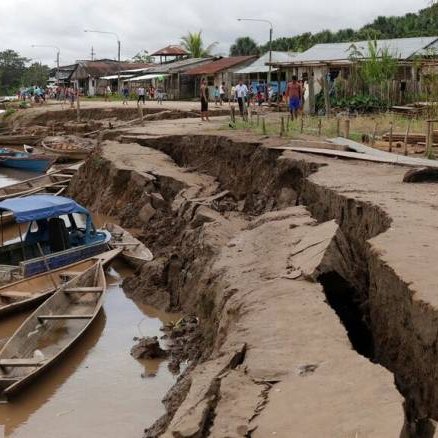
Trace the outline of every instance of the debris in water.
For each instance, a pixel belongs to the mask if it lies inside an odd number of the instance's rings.
[[[157,337],[146,337],[139,339],[136,345],[133,346],[131,350],[131,354],[135,359],[143,358],[147,358],[151,359],[156,358],[163,358],[168,356],[168,352],[162,349],[161,348]]]

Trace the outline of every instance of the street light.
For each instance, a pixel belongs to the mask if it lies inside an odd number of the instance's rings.
[[[57,66],[56,81],[58,87],[59,85],[59,72],[60,54],[60,48],[56,46],[52,45],[33,45],[30,47],[37,48],[41,47],[44,48],[52,48],[56,49],[57,53],[56,64],[57,62]]]
[[[91,30],[84,30],[84,32],[88,33],[92,33],[109,34],[115,36],[117,40],[118,48],[118,91],[120,94],[121,90],[120,76],[121,62],[121,42],[119,37],[116,33],[107,31]]]
[[[269,24],[270,28],[269,39],[269,61],[268,82],[268,86],[271,80],[271,75],[272,51],[272,47],[273,29],[273,25],[271,21],[264,19],[243,18],[238,18],[237,21],[245,21],[260,22]]]

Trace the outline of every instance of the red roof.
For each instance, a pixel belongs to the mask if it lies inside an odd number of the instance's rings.
[[[170,45],[157,51],[151,54],[151,56],[185,56],[190,54],[185,50],[185,49],[180,46],[176,45]]]
[[[236,56],[234,57],[225,57],[207,64],[201,65],[187,71],[185,74],[190,75],[208,75],[215,74],[219,72],[239,65],[240,64],[248,63],[256,58],[256,56]]]

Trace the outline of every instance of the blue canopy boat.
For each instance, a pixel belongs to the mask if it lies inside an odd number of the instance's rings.
[[[46,156],[42,155],[32,154],[25,152],[14,151],[6,148],[0,148],[0,166],[42,173],[46,172],[49,167],[53,164],[55,160],[51,157]]]
[[[0,283],[7,282],[49,271],[96,255],[108,250],[108,243],[111,236],[109,232],[96,230],[89,211],[71,199],[65,197],[50,195],[33,195],[28,197],[12,198],[0,202],[0,221],[2,246],[0,248]],[[3,212],[11,212],[19,229],[19,240],[4,246],[3,233]],[[28,224],[26,233],[23,237],[20,224]]]

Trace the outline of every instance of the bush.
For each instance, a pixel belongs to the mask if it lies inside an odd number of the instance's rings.
[[[364,113],[383,111],[388,109],[388,104],[384,101],[376,96],[370,95],[358,95],[354,96],[337,99],[335,96],[331,96],[331,107],[340,109],[351,112]],[[325,107],[324,97],[323,93],[319,93],[316,99],[316,106],[318,111],[324,111]]]

